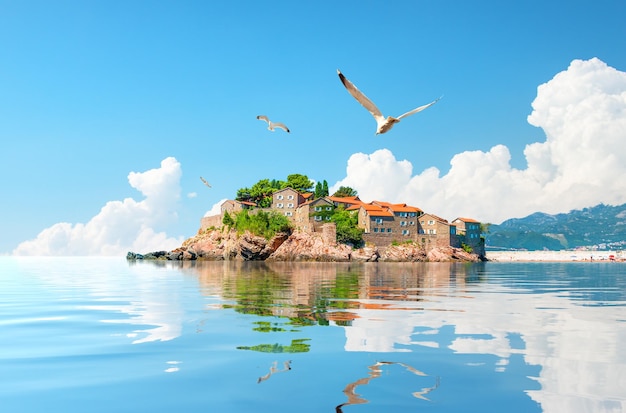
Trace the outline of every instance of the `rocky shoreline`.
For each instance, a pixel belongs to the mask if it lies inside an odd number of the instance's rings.
[[[449,262],[453,261],[466,262],[478,262],[488,260],[485,256],[467,252],[459,248],[449,247],[437,247],[427,250],[414,243],[406,243],[381,247],[370,245],[360,248],[354,248],[346,244],[330,243],[319,233],[294,232],[290,233],[280,233],[269,240],[250,233],[238,234],[234,231],[206,230],[183,242],[182,246],[171,251],[157,251],[144,254],[128,251],[127,260],[147,260],[151,259],[170,260],[205,260],[209,261],[230,260],[257,261],[308,261],[331,262]]]

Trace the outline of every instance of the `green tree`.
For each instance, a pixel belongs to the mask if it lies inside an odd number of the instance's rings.
[[[299,174],[292,174],[287,176],[287,180],[284,187],[290,187],[300,192],[310,192],[314,185],[312,181],[305,175]]]
[[[259,207],[266,208],[272,205],[272,195],[275,190],[276,181],[271,181],[268,179],[261,179],[250,188],[242,188],[237,191],[236,200],[241,201],[246,201],[255,202]]]
[[[358,227],[358,216],[356,211],[344,211],[346,210],[338,206],[330,220],[336,224],[337,243],[351,244],[356,247],[360,247],[363,243],[363,229]]]
[[[491,223],[480,223],[480,230],[481,234],[489,234],[490,232]]]
[[[327,196],[329,195],[329,191],[328,184],[326,180],[324,180],[322,184],[322,191],[323,195],[321,196]]]
[[[234,221],[230,214],[226,211],[225,210],[224,216],[222,220],[222,223],[229,228],[233,226],[235,222]]]
[[[342,186],[332,195],[335,197],[349,197],[356,196],[358,195],[357,191],[350,187],[346,186]]]
[[[323,195],[323,190],[322,183],[318,181],[316,184],[315,191],[315,198],[321,198],[325,195]]]

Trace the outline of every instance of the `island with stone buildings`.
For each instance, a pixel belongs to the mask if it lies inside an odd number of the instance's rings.
[[[406,204],[381,201],[364,202],[357,196],[325,196],[317,197],[312,193],[287,187],[271,193],[271,205],[262,209],[254,202],[238,200],[226,200],[220,205],[220,214],[202,217],[197,234],[183,242],[182,246],[172,251],[162,251],[145,254],[128,253],[127,259],[216,260],[319,261],[404,262],[433,261],[459,261],[474,262],[486,260],[484,239],[480,222],[470,218],[458,217],[451,221]],[[290,230],[278,233],[268,239],[250,232],[239,233],[225,224],[225,218],[241,213],[254,214],[261,212],[283,215],[288,219]],[[357,226],[363,234],[360,245],[337,242],[337,226],[331,219],[333,213],[339,209],[357,215]]]

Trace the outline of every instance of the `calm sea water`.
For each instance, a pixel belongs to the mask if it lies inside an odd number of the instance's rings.
[[[119,258],[0,258],[0,412],[283,412],[626,412],[626,264],[616,263],[328,264],[324,263],[143,262],[131,263]]]

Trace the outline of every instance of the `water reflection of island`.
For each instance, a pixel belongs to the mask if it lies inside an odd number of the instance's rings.
[[[624,328],[615,328],[626,320],[626,307],[623,303],[622,267],[616,268],[614,278],[603,277],[601,289],[590,281],[598,278],[596,273],[581,278],[576,264],[553,264],[559,268],[531,268],[527,265],[479,263],[470,265],[423,263],[382,264],[290,263],[210,263],[186,266],[200,279],[205,294],[228,300],[235,310],[274,317],[292,325],[334,325],[343,327],[346,335],[345,351],[372,352],[414,351],[423,345],[450,354],[476,355],[482,365],[481,355],[494,355],[490,362],[495,372],[505,372],[514,358],[521,356],[526,366],[536,366],[537,377],[532,377],[541,387],[529,387],[525,392],[547,412],[572,411],[626,411],[623,389],[626,355],[618,344],[625,341]],[[604,291],[601,296],[580,299],[581,290]],[[558,280],[547,279],[541,271],[559,273]],[[608,292],[615,292],[617,298],[611,298]]]
[[[242,313],[289,318],[294,324],[309,325],[317,324],[326,325],[332,322],[338,325],[348,326],[359,316],[355,310],[364,309],[402,309],[405,302],[410,304],[405,309],[420,310],[419,302],[424,300],[424,290],[431,294],[434,289],[441,289],[443,294],[449,294],[451,285],[457,291],[467,283],[469,278],[476,277],[478,267],[452,263],[399,263],[382,266],[377,265],[346,263],[309,263],[279,262],[269,263],[225,262],[197,265],[203,289],[209,294],[233,301],[232,308]]]
[[[427,376],[426,374],[404,363],[396,362],[381,361],[367,367],[370,371],[368,376],[357,380],[348,384],[344,389],[343,392],[347,397],[348,401],[335,407],[337,413],[343,413],[343,407],[348,405],[368,403],[368,400],[363,398],[355,392],[357,387],[369,384],[372,380],[380,377],[382,373],[382,366],[397,365],[404,367],[408,371],[418,376]],[[429,401],[426,395],[439,387],[439,377],[437,377],[433,386],[423,388],[419,391],[412,392],[412,395],[417,398]]]

